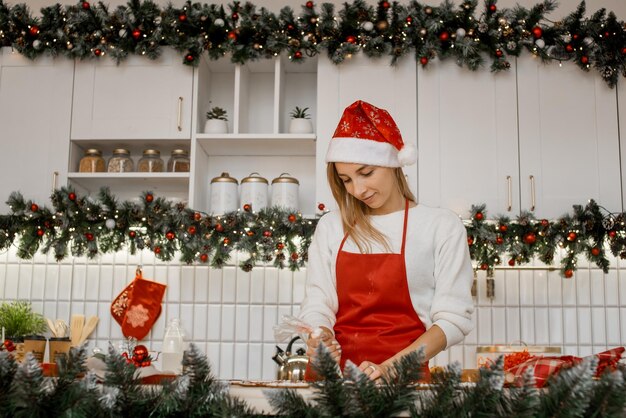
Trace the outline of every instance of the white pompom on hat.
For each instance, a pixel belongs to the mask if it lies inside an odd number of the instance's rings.
[[[399,130],[394,120],[386,110],[378,108],[366,102],[358,100],[345,109],[331,140],[326,156],[326,162],[333,162],[356,163],[388,167],[401,167],[414,164],[417,160],[417,150],[413,145],[404,143]]]

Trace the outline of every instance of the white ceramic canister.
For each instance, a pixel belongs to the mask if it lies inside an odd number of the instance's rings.
[[[254,172],[247,177],[241,180],[241,184],[240,207],[243,209],[246,204],[252,205],[251,206],[252,211],[257,212],[267,207],[268,203],[268,180],[264,178],[258,173]]]
[[[285,209],[293,209],[297,211],[299,210],[299,183],[297,179],[289,175],[289,173],[283,173],[278,177],[272,180],[272,185],[271,204]]]
[[[238,206],[238,181],[234,178],[229,176],[229,172],[223,172],[221,176],[213,178],[211,182],[210,203],[211,213],[218,215],[237,210]]]

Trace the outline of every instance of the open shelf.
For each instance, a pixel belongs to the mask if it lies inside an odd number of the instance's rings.
[[[316,138],[314,134],[232,134],[228,135],[214,134],[198,134],[197,139],[198,143],[208,155],[215,156],[315,156],[315,142]]]

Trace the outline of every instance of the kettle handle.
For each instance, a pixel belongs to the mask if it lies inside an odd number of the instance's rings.
[[[295,337],[291,339],[287,346],[286,351],[287,353],[291,354],[291,351],[293,343],[297,340],[300,339],[300,336],[295,336]]]

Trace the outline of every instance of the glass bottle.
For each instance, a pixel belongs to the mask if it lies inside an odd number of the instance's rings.
[[[165,332],[160,357],[161,355],[161,365],[162,371],[167,371],[174,372],[178,374],[182,374],[182,364],[184,348],[184,334],[180,324],[180,320],[176,318],[170,320]]]
[[[134,169],[134,164],[130,156],[130,151],[126,149],[114,149],[113,154],[108,163],[108,172],[132,172]]]
[[[102,156],[102,152],[97,149],[87,149],[84,154],[79,163],[79,172],[105,172],[105,162]]]
[[[153,149],[147,149],[143,151],[143,155],[138,164],[137,172],[162,172],[164,164],[160,156],[160,151]]]
[[[189,155],[187,151],[182,149],[176,149],[171,152],[171,156],[168,161],[167,166],[167,172],[189,172],[190,168],[190,162]]]

